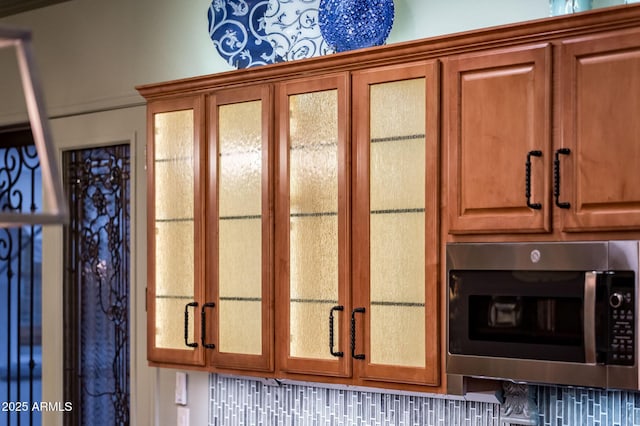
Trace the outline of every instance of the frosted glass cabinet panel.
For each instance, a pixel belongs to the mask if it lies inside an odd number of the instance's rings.
[[[393,67],[355,73],[353,78],[355,136],[353,229],[354,295],[352,315],[354,325],[352,329],[354,368],[363,380],[388,380],[411,383],[438,384],[439,374],[437,307],[438,255],[438,123],[438,85],[436,67],[430,63],[404,67]]]
[[[425,303],[424,291],[425,247],[425,92],[425,78],[373,84],[370,87],[370,229],[370,280],[371,362],[377,364],[405,365],[424,367],[425,361],[424,319]],[[392,343],[396,340],[407,343],[402,350]],[[422,336],[416,339],[414,335]]]
[[[207,274],[208,296],[203,315],[205,339],[202,344],[209,350],[214,367],[225,368],[263,370],[273,370],[273,357],[272,353],[273,329],[271,307],[272,290],[271,263],[271,216],[269,212],[271,193],[269,134],[271,112],[270,91],[269,87],[262,87],[217,92],[209,97],[209,203],[207,237]]]
[[[200,325],[198,311],[202,299],[203,271],[201,264],[203,220],[200,213],[202,196],[199,175],[204,161],[200,147],[202,100],[199,96],[172,101],[149,103],[149,138],[147,164],[149,185],[148,204],[148,251],[149,255],[148,272],[150,284],[148,288],[149,319],[148,324],[148,347],[149,359],[153,361],[186,364],[204,364],[203,350],[198,343]]]
[[[261,248],[261,191],[262,152],[261,115],[261,100],[218,106],[218,186],[219,190],[218,197],[218,280],[219,308],[222,318],[231,319],[233,314],[242,312],[246,322],[241,327],[242,321],[220,321],[218,350],[222,352],[237,352],[251,354],[261,353]]]
[[[319,323],[326,333],[318,333],[328,337],[328,328],[325,319],[328,311],[338,303],[338,268],[337,171],[338,167],[337,120],[337,89],[289,96],[289,144],[290,246],[289,250],[290,266],[290,278],[291,338],[289,350],[292,357],[307,356],[324,359],[331,359],[331,354],[327,349],[328,345],[316,344],[321,341],[315,333],[308,333]]]
[[[294,372],[347,375],[347,305],[348,300],[347,237],[346,123],[346,78],[342,75],[323,79],[301,80],[283,84],[278,88],[279,116],[279,208],[277,212],[278,236],[277,252],[282,264],[288,266],[278,271],[277,281],[288,304],[279,318],[280,342],[283,354],[281,361],[286,370]]]

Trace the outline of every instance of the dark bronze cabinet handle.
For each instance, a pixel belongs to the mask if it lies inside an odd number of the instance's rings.
[[[539,210],[543,207],[541,203],[531,203],[531,157],[542,157],[542,151],[537,150],[533,150],[528,152],[526,162],[525,193],[527,206],[532,209]]]
[[[189,342],[189,329],[188,325],[189,321],[189,307],[198,308],[198,302],[190,302],[185,305],[184,316],[184,338],[186,346],[192,348],[198,348],[198,342]]]
[[[355,317],[356,313],[365,313],[365,307],[354,308],[351,315],[351,354],[354,359],[362,360],[366,358],[364,354],[355,354],[356,347],[355,349],[356,343],[356,319]]]
[[[344,307],[339,305],[331,308],[329,316],[329,342],[330,354],[335,357],[343,357],[344,353],[341,351],[334,351],[334,312],[338,311],[342,312],[344,309]]]
[[[201,342],[203,347],[207,349],[215,349],[215,344],[206,343],[206,334],[207,336],[206,329],[206,308],[215,308],[215,303],[210,302],[206,303],[202,306],[201,313]]]
[[[555,151],[554,168],[554,189],[555,205],[560,208],[567,209],[571,208],[569,202],[559,202],[560,192],[560,162],[559,155],[569,155],[571,152],[569,148],[561,148]]]

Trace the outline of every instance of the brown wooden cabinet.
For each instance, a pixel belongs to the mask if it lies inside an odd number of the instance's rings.
[[[350,349],[356,375],[364,380],[384,381],[438,385],[440,380],[439,357],[438,273],[439,263],[439,130],[439,92],[438,63],[433,61],[355,72],[353,78],[354,117],[353,155],[353,305],[350,311],[352,324]]]
[[[561,97],[560,111],[561,139],[556,142],[556,147],[565,149],[566,154],[559,156],[560,166],[559,200],[566,208],[562,209],[562,229],[566,231],[607,230],[640,230],[640,30],[636,29],[617,31],[570,39],[562,42],[560,51],[561,61],[559,74]]]
[[[558,69],[551,72],[552,45],[527,46],[458,56],[445,61],[446,109],[447,114],[449,232],[453,234],[620,231],[640,230],[640,172],[637,166],[640,162],[640,125],[636,117],[640,111],[640,31],[633,29],[596,34],[558,41],[556,50]],[[551,102],[551,86],[556,89],[556,103]],[[555,123],[553,132],[550,124],[552,117]]]
[[[147,271],[149,282],[147,289],[148,320],[147,327],[147,352],[150,360],[183,365],[204,365],[204,352],[200,342],[200,310],[204,302],[204,185],[202,181],[205,166],[204,139],[204,101],[202,96],[189,96],[178,99],[151,101],[148,106],[148,120],[147,171],[148,181],[147,200],[148,266]]]
[[[161,364],[212,366],[219,368],[272,371],[274,367],[273,336],[273,200],[272,95],[270,85],[222,91],[208,94],[150,102],[148,106],[148,254],[148,359]]]
[[[276,232],[278,236],[276,245],[279,319],[277,330],[282,371],[290,374],[352,377],[353,383],[368,384],[379,381],[437,386],[440,382],[438,317],[438,210],[438,62],[429,62],[354,72],[350,88],[348,73],[318,78],[288,81],[278,85],[277,110],[279,129]],[[354,123],[351,150],[348,131],[350,121]]]
[[[277,281],[279,287],[278,322],[278,336],[281,369],[286,372],[340,376],[350,376],[351,369],[348,347],[348,311],[350,304],[350,278],[349,155],[348,132],[350,119],[348,73],[283,82],[278,85],[277,110],[278,136],[278,194],[276,227]]]
[[[153,364],[260,376],[443,393],[444,301],[444,256],[447,241],[472,240],[640,238],[640,120],[640,6],[629,6],[357,51],[139,87],[148,104],[148,358]]]
[[[454,233],[538,232],[549,231],[551,224],[550,187],[548,178],[551,141],[551,45],[546,43],[456,56],[445,61],[444,68],[448,147],[448,204],[449,232]]]
[[[439,63],[431,61],[404,65],[286,80],[277,83],[213,91],[206,95],[206,115],[202,106],[194,112],[206,126],[191,142],[200,147],[197,173],[190,175],[190,183],[199,189],[195,216],[201,232],[181,235],[196,242],[200,271],[199,294],[189,299],[187,353],[198,355],[197,363],[216,370],[266,372],[276,370],[289,377],[332,376],[357,384],[384,382],[436,385],[440,383],[438,296],[439,239],[438,235]],[[175,313],[158,312],[155,304],[150,311],[150,325],[184,319]],[[175,177],[184,172],[176,169],[163,186],[168,205],[175,206]],[[149,352],[152,361],[186,364],[179,359],[156,357],[157,352]],[[205,156],[201,141],[206,139],[208,148]],[[278,289],[274,298],[274,274]],[[156,139],[161,129],[153,128]],[[157,286],[161,275],[154,275]]]
[[[213,92],[208,97],[208,164],[206,230],[206,302],[201,311],[204,338],[201,343],[207,352],[209,363],[217,368],[242,369],[257,371],[272,371],[274,367],[273,264],[273,158],[272,130],[273,126],[272,89],[268,84]]]

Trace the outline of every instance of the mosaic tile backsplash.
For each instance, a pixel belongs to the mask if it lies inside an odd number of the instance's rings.
[[[575,425],[596,426],[617,426],[640,425],[640,393],[636,392],[612,391],[593,389],[552,387],[545,387],[539,386],[537,390],[537,403],[539,410],[539,426],[571,426]]]
[[[377,425],[502,426],[500,415],[500,406],[496,404],[371,392],[321,388],[303,385],[287,384],[273,386],[247,379],[233,378],[212,374],[210,380],[210,404],[209,426],[228,425],[274,425],[322,426],[326,425],[371,426]],[[612,426],[640,425],[640,393],[617,391],[539,386],[534,389],[539,410],[538,422],[539,426],[571,426],[575,425]]]

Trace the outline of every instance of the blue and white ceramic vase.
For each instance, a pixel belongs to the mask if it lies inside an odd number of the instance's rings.
[[[550,6],[551,16],[554,16],[579,12],[590,10],[592,7],[593,0],[550,0]]]
[[[320,0],[268,0],[268,6],[264,18],[264,28],[266,32],[266,36],[278,56],[288,61],[323,55],[332,52],[321,34],[318,21],[318,11]]]
[[[391,30],[394,18],[394,5],[393,0],[321,0],[319,7],[319,25],[323,37],[329,45],[339,52],[384,44]]]
[[[265,29],[264,17],[268,7],[268,0],[212,0],[207,13],[209,35],[219,55],[225,59],[228,64],[236,68],[246,68],[279,62],[283,60],[275,51],[267,36]]]

